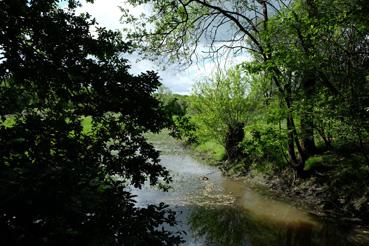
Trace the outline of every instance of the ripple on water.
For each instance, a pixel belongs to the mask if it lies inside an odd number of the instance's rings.
[[[268,245],[324,245],[328,246],[347,245],[367,245],[362,243],[349,239],[351,229],[340,228],[322,223],[303,211],[292,206],[285,202],[275,200],[259,193],[240,181],[233,180],[222,176],[217,168],[205,165],[197,161],[185,152],[181,147],[173,141],[166,142],[161,140],[153,143],[165,154],[161,156],[161,164],[169,170],[173,178],[172,189],[168,192],[162,192],[147,185],[141,190],[133,189],[133,193],[137,195],[138,206],[144,206],[150,203],[164,202],[177,212],[178,225],[171,230],[185,231],[188,233],[184,237],[186,241],[185,245]]]

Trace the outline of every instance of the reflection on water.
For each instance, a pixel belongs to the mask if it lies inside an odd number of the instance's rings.
[[[224,179],[222,185],[226,192],[230,192],[238,197],[237,205],[241,207],[246,211],[250,212],[253,216],[257,217],[261,220],[267,220],[274,223],[293,224],[302,224],[307,225],[318,226],[319,224],[315,219],[302,211],[288,204],[288,203],[271,199],[265,196],[248,187],[243,183],[228,179]]]
[[[149,203],[155,203],[164,202],[170,205],[173,210],[177,211],[178,226],[170,229],[177,231],[186,231],[184,237],[186,241],[185,245],[227,245],[231,246],[256,245],[274,245],[297,246],[324,245],[328,246],[359,245],[369,245],[364,242],[355,241],[350,235],[350,228],[323,223],[310,215],[286,203],[272,199],[255,191],[242,182],[223,177],[217,169],[200,163],[192,158],[171,141],[171,146],[163,146],[164,141],[159,145],[155,143],[158,148],[167,150],[162,157],[162,164],[170,170],[174,180],[171,192],[163,192],[152,188],[148,186],[141,190],[133,189],[139,206]],[[169,151],[171,147],[176,150],[174,155]]]
[[[312,224],[298,224],[291,226],[279,225],[275,223],[269,223],[269,221],[258,219],[250,213],[248,213],[237,207],[200,207],[192,211],[189,222],[195,236],[200,237],[204,237],[206,240],[206,245],[228,245],[230,246],[245,245],[311,245],[312,231]]]
[[[316,227],[312,224],[303,222],[297,223],[285,223],[267,220],[264,216],[264,220],[246,211],[239,207],[234,207],[225,206],[221,207],[198,207],[193,210],[189,218],[190,227],[194,236],[205,239],[204,245],[227,245],[231,246],[242,245],[283,245],[290,246],[332,245],[361,245],[350,242],[344,237],[345,233],[336,231],[333,233],[328,226],[324,226]]]

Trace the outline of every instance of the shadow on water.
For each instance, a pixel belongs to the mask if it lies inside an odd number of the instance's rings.
[[[323,226],[317,226],[308,222],[292,223],[284,223],[281,221],[275,221],[258,218],[239,207],[221,206],[216,207],[198,207],[193,209],[189,219],[189,223],[192,234],[196,238],[201,238],[204,243],[200,245],[215,245],[244,246],[255,245],[259,246],[268,245],[301,246],[323,245],[328,246],[361,245],[366,245],[353,242],[347,239],[347,231],[339,231],[335,228],[331,227],[327,225]]]
[[[133,193],[137,195],[136,199],[139,206],[151,203],[166,202],[177,214],[178,226],[169,229],[176,231],[185,231],[184,237],[186,241],[183,245],[199,246],[203,245],[248,246],[278,245],[289,246],[310,246],[321,245],[325,246],[368,245],[366,240],[359,240],[353,236],[352,229],[347,225],[336,226],[331,223],[324,223],[305,212],[285,202],[276,200],[260,193],[249,187],[245,183],[222,176],[217,168],[205,165],[195,160],[182,148],[171,139],[167,141],[160,138],[153,144],[163,152],[161,163],[170,171],[173,178],[172,188],[170,192],[163,192],[148,186],[140,190],[133,189]]]
[[[226,207],[200,207],[194,210],[190,217],[189,224],[195,236],[205,238],[206,245],[227,245],[231,246],[266,245],[274,245],[278,244],[289,245],[310,245],[308,241],[300,240],[300,238],[310,239],[311,224],[301,224],[305,228],[300,231],[298,227],[292,226],[285,230],[285,228],[265,221],[259,221],[249,214],[242,210],[242,208],[232,207],[224,206]]]

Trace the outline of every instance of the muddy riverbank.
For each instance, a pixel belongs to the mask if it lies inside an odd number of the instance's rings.
[[[274,194],[256,183],[250,184],[244,179],[224,176],[220,170],[216,167],[208,165],[196,159],[176,141],[168,137],[158,136],[148,136],[157,149],[161,151],[161,162],[170,172],[173,178],[172,186],[168,193],[148,186],[141,190],[133,190],[139,206],[145,206],[146,204],[163,202],[169,205],[171,209],[177,212],[177,218],[178,224],[170,230],[184,232],[183,236],[185,241],[184,245],[317,245],[368,245],[365,236],[357,233],[357,228],[350,223],[342,223],[311,214],[309,210]]]

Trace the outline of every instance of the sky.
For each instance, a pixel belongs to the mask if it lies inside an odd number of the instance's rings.
[[[215,62],[209,61],[203,62],[199,64],[194,64],[187,68],[183,69],[179,69],[178,66],[170,66],[164,70],[156,62],[142,59],[136,55],[131,55],[128,57],[131,67],[131,73],[136,74],[150,70],[157,71],[161,79],[162,84],[170,89],[173,93],[184,94],[190,94],[193,84],[197,81],[202,80],[218,70],[219,66]],[[82,1],[82,7],[77,10],[78,13],[86,12],[90,13],[95,18],[99,25],[114,30],[122,30],[124,26],[120,21],[122,13],[118,6],[121,6],[125,8],[129,8],[130,13],[138,15],[140,13],[150,11],[145,7],[132,7],[123,0],[95,0],[93,4]],[[230,63],[234,64],[241,61],[245,57],[239,57],[234,60],[229,62],[226,66],[230,67]]]

